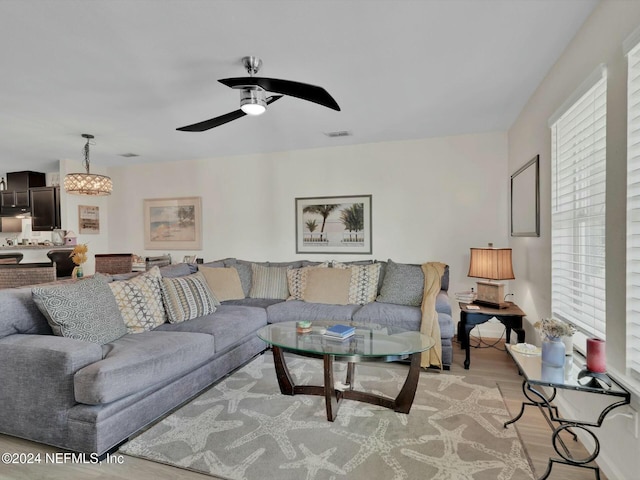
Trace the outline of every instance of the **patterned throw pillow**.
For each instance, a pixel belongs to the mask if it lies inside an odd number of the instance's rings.
[[[329,262],[324,262],[317,265],[299,268],[296,268],[287,270],[287,279],[289,292],[290,296],[286,300],[302,300],[303,298],[304,290],[306,289],[308,273],[311,268],[329,268]]]
[[[114,295],[123,319],[129,333],[138,333],[151,330],[166,322],[166,315],[164,306],[162,301],[161,278],[159,267],[155,266],[148,271],[125,281],[112,281],[109,286]]]
[[[424,289],[424,275],[420,265],[402,264],[396,263],[389,259],[387,263],[386,271],[377,301],[387,303],[414,306],[421,306]]]
[[[267,267],[256,264],[252,264],[252,284],[249,298],[276,299],[287,299],[289,292],[287,280],[287,273],[288,267]]]
[[[189,320],[215,312],[216,309],[214,297],[206,282],[204,276],[199,272],[187,276],[171,278],[162,278],[162,295],[168,319],[170,323],[178,323]]]
[[[378,282],[381,268],[379,263],[367,264],[347,264],[334,262],[333,268],[338,269],[351,269],[351,278],[349,292],[349,304],[354,304],[363,305],[375,301],[378,293]]]
[[[71,283],[49,286],[33,287],[32,294],[34,301],[47,320],[55,335],[96,343],[102,345],[110,342],[126,334],[127,330],[115,299],[108,285],[108,279],[104,275],[96,274],[92,278],[88,278]]]

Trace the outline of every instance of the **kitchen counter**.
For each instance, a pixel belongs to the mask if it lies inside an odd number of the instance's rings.
[[[74,248],[70,246],[36,245],[18,245],[14,246],[0,246],[0,253],[23,253],[23,260],[19,263],[50,262],[50,260],[47,256],[47,254],[50,250]]]
[[[2,245],[0,247],[0,251],[7,251],[26,250],[30,250],[45,249],[50,250],[56,248],[68,248],[74,246],[68,246],[64,245],[60,246],[48,245],[20,245],[8,246]]]

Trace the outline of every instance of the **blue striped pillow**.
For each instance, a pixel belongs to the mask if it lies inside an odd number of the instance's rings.
[[[287,271],[290,267],[269,267],[256,264],[252,264],[252,284],[249,296],[251,298],[274,299],[281,299],[286,300],[289,296],[289,292],[287,276]]]
[[[162,277],[162,295],[168,319],[170,323],[178,323],[189,320],[215,312],[216,308],[216,301],[201,272],[186,276],[171,278]]]

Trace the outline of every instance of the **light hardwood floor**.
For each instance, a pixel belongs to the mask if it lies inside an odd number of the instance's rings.
[[[61,464],[19,465],[0,465],[0,479],[23,480],[57,479],[80,480],[134,479],[139,480],[211,479],[211,477],[156,463],[123,455],[124,464],[81,465],[68,462]],[[439,374],[472,375],[494,380],[498,383],[510,412],[513,416],[519,411],[523,396],[521,389],[522,381],[512,360],[504,350],[504,346],[501,341],[493,348],[473,348],[471,352],[471,370],[464,370],[462,364],[464,356],[458,344],[454,344],[454,364],[449,372],[444,372]],[[534,407],[527,407],[525,414],[516,424],[521,439],[532,461],[536,477],[545,471],[549,456],[556,456],[550,443],[551,431],[540,413]],[[6,436],[0,434],[0,452],[29,453],[55,453],[61,451],[54,448]],[[550,480],[572,480],[595,479],[594,473],[590,470],[560,465],[554,465]],[[579,443],[568,441],[577,452],[583,452],[579,456],[584,457],[584,450]],[[607,480],[603,473],[602,479]]]

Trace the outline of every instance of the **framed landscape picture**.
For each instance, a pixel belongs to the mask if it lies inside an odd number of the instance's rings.
[[[179,198],[144,199],[144,209],[145,249],[154,250],[201,250],[202,246],[201,217],[201,197],[182,197]]]
[[[318,197],[295,198],[296,253],[347,254],[372,254],[372,195],[367,195],[352,196]]]

